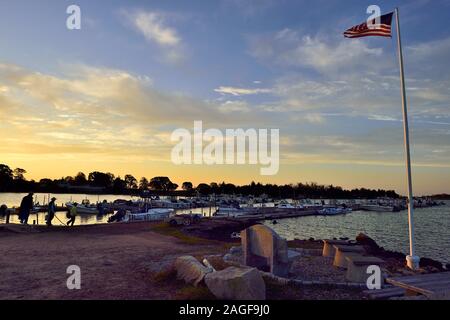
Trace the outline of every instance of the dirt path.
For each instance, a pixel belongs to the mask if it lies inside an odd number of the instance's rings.
[[[174,299],[173,287],[154,283],[151,279],[151,275],[159,271],[163,265],[167,265],[174,257],[185,254],[196,255],[213,254],[223,252],[224,248],[219,244],[188,244],[179,239],[150,231],[152,225],[148,223],[137,223],[139,224],[104,225],[93,227],[76,227],[71,229],[36,232],[15,233],[0,229],[0,299]],[[65,271],[69,265],[78,265],[81,269],[81,290],[67,290],[66,283],[68,276]]]

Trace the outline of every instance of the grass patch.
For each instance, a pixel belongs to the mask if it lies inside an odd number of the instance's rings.
[[[174,237],[188,244],[193,244],[198,245],[212,243],[212,241],[210,240],[205,239],[197,237],[187,235],[180,230],[179,227],[173,227],[166,223],[159,223],[151,227],[151,230],[158,233],[165,235]]]

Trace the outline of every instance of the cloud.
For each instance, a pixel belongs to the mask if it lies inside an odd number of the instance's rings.
[[[59,75],[44,74],[14,65],[0,63],[0,87],[5,89],[0,92],[0,113],[2,132],[3,150],[9,153],[53,153],[64,152],[98,154],[111,157],[127,157],[125,150],[132,148],[139,148],[139,154],[146,154],[154,159],[168,159],[172,144],[169,139],[172,129],[182,127],[191,128],[194,120],[201,120],[209,127],[224,128],[244,127],[250,123],[254,126],[268,121],[262,112],[241,113],[250,109],[245,102],[230,101],[220,104],[176,93],[165,92],[154,88],[149,77],[141,76],[120,70],[81,65],[71,65],[62,67]]]
[[[229,94],[235,96],[251,95],[262,94],[270,93],[272,89],[254,88],[241,88],[233,87],[221,86],[218,88],[214,89],[215,92],[223,94]]]
[[[259,104],[251,103],[245,100],[251,89],[229,87],[244,91],[226,90],[222,93],[236,97],[232,92],[240,96],[239,100],[211,101],[156,89],[151,78],[121,70],[81,65],[70,65],[60,69],[57,75],[41,73],[14,65],[4,64],[0,67],[0,113],[2,133],[0,151],[11,158],[21,155],[30,157],[52,155],[75,158],[81,155],[108,161],[112,159],[129,160],[129,150],[133,150],[133,161],[169,161],[171,147],[170,134],[177,127],[192,128],[193,120],[203,120],[205,128],[279,128],[282,140],[280,150],[284,163],[294,163],[298,161],[313,163],[383,163],[402,164],[402,127],[391,120],[401,118],[397,78],[374,75],[366,80],[346,74],[336,80],[328,79],[308,80],[300,75],[282,77],[276,80],[270,91],[270,100]],[[443,165],[450,151],[449,129],[442,124],[438,130],[432,122],[448,123],[450,114],[438,108],[432,110],[417,108],[421,113],[412,112],[413,119],[411,123],[415,162],[424,165]],[[377,123],[369,122],[368,118],[374,120],[384,120]],[[434,150],[449,150],[445,152],[431,152]],[[382,86],[385,81],[389,86]]]
[[[303,34],[288,28],[282,30],[271,34],[255,35],[249,37],[250,50],[250,54],[258,59],[269,60],[280,66],[291,67],[299,67],[308,68],[323,73],[328,73],[332,71],[338,71],[350,67],[353,69],[359,67],[363,64],[368,65],[368,61],[379,58],[383,53],[383,48],[371,48],[365,42],[342,39],[331,38],[324,36]]]
[[[369,120],[380,121],[403,121],[398,119],[397,119],[393,117],[384,115],[379,115],[373,114],[368,117]]]
[[[126,19],[129,24],[149,42],[157,45],[164,51],[166,60],[173,63],[181,62],[184,56],[183,42],[181,37],[176,29],[168,25],[168,15],[160,12],[156,12],[136,10],[132,12],[123,10],[121,13]]]
[[[172,28],[165,25],[165,20],[164,16],[160,13],[152,12],[139,11],[129,16],[137,30],[149,41],[154,42],[161,46],[168,47],[178,46],[180,44],[181,40],[176,30]]]

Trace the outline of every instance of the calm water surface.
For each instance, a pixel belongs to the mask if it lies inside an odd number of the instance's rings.
[[[290,240],[295,238],[302,239],[314,238],[319,239],[346,237],[354,239],[358,233],[362,232],[373,238],[378,244],[386,249],[409,253],[408,219],[406,211],[394,213],[383,213],[356,211],[346,215],[336,216],[313,216],[279,220],[275,226],[269,220],[265,223],[272,228],[282,236]],[[446,201],[446,206],[433,207],[415,210],[414,218],[416,246],[417,254],[422,257],[426,257],[438,260],[442,262],[450,263],[450,202]]]
[[[48,202],[48,196],[57,198],[56,203],[59,207],[60,206],[69,201],[74,201],[81,203],[82,200],[87,199],[92,203],[97,203],[97,201],[107,200],[108,202],[120,199],[130,200],[134,198],[128,195],[101,195],[99,196],[95,195],[73,194],[50,194],[35,193],[34,201],[42,204]],[[27,193],[0,193],[0,205],[5,204],[10,208],[19,206],[22,199]],[[78,215],[74,225],[102,223],[106,223],[110,215],[97,216],[95,215]],[[45,224],[45,217],[46,213],[31,214],[28,221],[31,225],[34,221],[39,224]],[[66,214],[65,212],[57,212],[53,224],[56,226],[61,225],[67,221]],[[13,214],[10,218],[10,223],[19,223],[18,216]],[[0,223],[4,223],[6,218],[0,216]],[[134,199],[138,199],[135,196]]]
[[[81,203],[82,200],[87,199],[92,203],[102,202],[104,200],[111,202],[117,199],[136,200],[140,198],[127,195],[102,195],[66,194],[47,194],[37,193],[35,196],[34,201],[42,204],[48,202],[48,198],[55,196],[57,205],[60,206],[69,201],[74,201]],[[99,216],[86,214],[81,214],[76,217],[75,225],[82,225],[91,224],[106,223],[111,214]],[[15,207],[19,207],[22,199],[27,193],[0,193],[0,205],[5,204],[10,208]],[[202,214],[206,217],[215,212],[215,208],[207,208],[197,208],[182,210],[178,211],[181,213],[189,213],[189,212]],[[29,224],[33,224],[33,220],[36,224],[45,225],[45,217],[46,213],[31,214],[28,221]],[[52,222],[54,226],[61,226],[68,220],[66,217],[66,212],[57,212],[53,221]],[[10,223],[19,223],[18,215],[12,215],[10,218]],[[5,222],[6,218],[1,216],[0,217],[0,224]]]

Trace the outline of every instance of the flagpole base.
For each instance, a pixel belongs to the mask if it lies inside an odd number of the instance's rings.
[[[408,255],[407,257],[406,255],[406,260],[408,268],[412,269],[410,270],[415,270],[419,269],[419,265],[420,259],[418,256],[412,256]]]

